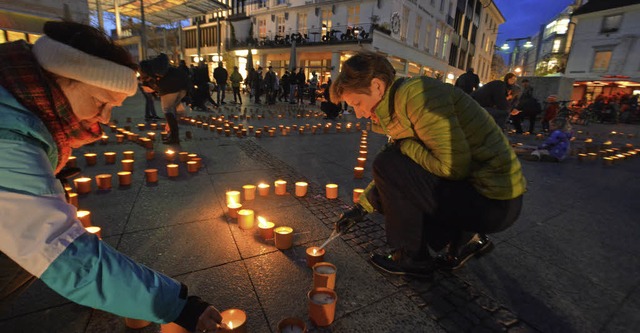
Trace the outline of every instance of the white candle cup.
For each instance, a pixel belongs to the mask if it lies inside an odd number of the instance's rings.
[[[232,191],[228,191],[225,193],[226,197],[226,204],[233,203],[239,203],[241,202],[240,197],[240,193],[239,191],[231,190]]]
[[[187,171],[191,173],[195,173],[199,170],[197,161],[187,161]]]
[[[180,162],[185,162],[189,161],[189,153],[187,152],[179,152],[179,158]]]
[[[360,167],[364,168],[366,163],[366,158],[360,157],[358,158],[357,159],[357,165],[355,166]]]
[[[275,194],[278,195],[285,195],[286,193],[286,186],[287,182],[283,180],[277,180],[274,182],[275,188]]]
[[[78,208],[78,194],[73,192],[68,192],[68,203]]]
[[[308,184],[307,182],[296,182],[295,185],[295,195],[298,197],[303,197],[307,194]]]
[[[69,167],[77,167],[77,157],[73,156],[69,156],[68,161],[67,159],[66,166]]]
[[[327,199],[337,199],[338,195],[338,185],[336,184],[327,184],[325,188],[326,188],[326,195]]]
[[[269,184],[261,183],[258,186],[258,192],[260,196],[266,196],[268,195],[270,190],[270,186]]]
[[[363,178],[364,172],[364,168],[362,167],[354,167],[354,177],[355,179],[359,179]]]
[[[284,250],[291,248],[293,244],[293,228],[284,226],[280,227],[274,229],[275,245],[277,249]]]
[[[248,185],[243,185],[244,194],[244,198],[246,201],[250,201],[255,199],[256,190],[256,186],[251,184],[246,184]]]
[[[254,225],[254,211],[249,209],[242,209],[237,212],[238,219],[238,225],[240,229],[247,230],[252,229]]]

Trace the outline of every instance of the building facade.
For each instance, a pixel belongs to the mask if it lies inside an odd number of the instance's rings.
[[[575,11],[572,18],[575,23],[575,31],[565,75],[575,80],[572,100],[578,100],[585,99],[590,102],[599,95],[610,96],[624,94],[640,94],[640,56],[640,43],[637,39],[640,35],[640,3],[636,0],[591,0]]]

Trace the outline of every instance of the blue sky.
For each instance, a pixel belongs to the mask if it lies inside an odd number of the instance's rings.
[[[574,3],[574,0],[493,0],[505,18],[507,22],[499,26],[498,35],[496,45],[501,46],[506,39],[532,36],[540,29],[540,25],[545,23],[553,18],[569,5]]]

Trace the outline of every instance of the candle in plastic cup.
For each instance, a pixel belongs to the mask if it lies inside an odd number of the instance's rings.
[[[124,151],[123,154],[123,159],[134,159],[134,152],[132,151]]]
[[[358,204],[360,195],[364,192],[364,189],[359,188],[355,188],[354,190],[353,188],[353,202]]]
[[[104,155],[105,160],[105,164],[115,164],[116,157],[116,153],[114,152],[105,152]]]
[[[364,168],[362,167],[354,167],[354,178],[359,179],[363,178],[364,172]]]
[[[291,248],[293,244],[293,229],[290,227],[283,226],[274,229],[275,243],[276,248],[281,250],[285,250]]]
[[[252,229],[254,224],[254,211],[249,209],[242,209],[237,212],[238,218],[238,224],[239,228],[245,230]]]
[[[222,320],[222,327],[218,329],[218,332],[225,332],[246,333],[246,323],[247,317],[245,312],[239,309],[229,309],[221,312]]]
[[[131,185],[132,180],[131,179],[131,172],[129,171],[120,171],[122,172],[118,172],[119,184],[121,186],[127,186]]]
[[[158,182],[158,169],[146,169],[145,172],[146,181],[149,183],[154,183]]]
[[[226,192],[226,203],[228,204],[233,202],[234,203],[239,203],[240,201],[240,192],[238,191],[232,190]]]
[[[286,186],[287,182],[284,180],[277,180],[274,182],[275,186],[275,194],[278,195],[285,195],[286,193]]]
[[[260,216],[258,216],[258,222],[259,220],[258,226],[260,233],[261,237],[265,240],[272,239],[274,238],[274,223],[268,221],[264,218]]]
[[[286,318],[281,320],[278,324],[277,329],[278,327],[278,333],[306,333],[306,325],[305,321],[299,318]]]
[[[78,210],[77,213],[77,217],[85,228],[91,226],[91,214],[89,211],[85,210]]]
[[[240,203],[234,202],[233,201],[228,204],[227,203],[228,212],[228,216],[231,218],[238,218],[238,212],[242,206]]]
[[[330,263],[326,262],[317,262],[313,267],[313,287],[316,288],[321,287],[325,288],[334,289],[335,287],[335,283],[337,270],[336,266]]]
[[[97,160],[97,154],[93,153],[88,153],[84,154],[86,165],[91,166],[95,165]]]
[[[85,227],[85,230],[90,233],[93,234],[97,235],[98,238],[101,238],[101,228],[97,226],[88,226],[90,227]]]
[[[248,201],[253,200],[255,199],[256,187],[257,186],[250,184],[246,184],[248,185],[243,185],[244,195],[244,199]]]
[[[298,197],[303,197],[307,194],[308,184],[307,182],[296,182],[295,185],[295,195]]]
[[[168,177],[178,177],[179,173],[179,166],[176,164],[169,164],[165,167],[167,167],[167,171]]]
[[[313,324],[320,327],[329,326],[334,321],[335,315],[335,310],[337,299],[337,294],[332,289],[326,288],[315,288],[309,292],[308,295],[309,316]]]
[[[99,189],[103,190],[107,190],[112,188],[112,175],[110,174],[98,174],[100,175],[96,175],[96,182]]]
[[[134,165],[134,160],[130,159],[125,159],[121,161],[122,165],[122,170],[125,171],[133,171]]]
[[[326,187],[326,197],[329,199],[337,199],[338,195],[338,185],[336,184],[327,184]]]
[[[269,184],[261,183],[258,186],[258,192],[260,196],[266,196],[269,194],[270,186]]]
[[[310,269],[311,268],[316,264],[324,261],[324,258],[325,250],[315,246],[313,247],[308,247],[306,250],[306,257],[307,265]]]
[[[83,194],[90,193],[91,191],[91,185],[92,179],[87,177],[82,177],[74,179],[74,185],[78,194]]]

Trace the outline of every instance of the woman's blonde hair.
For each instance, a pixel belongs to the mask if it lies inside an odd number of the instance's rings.
[[[342,95],[347,92],[356,93],[369,94],[372,79],[377,78],[383,81],[388,89],[393,82],[395,77],[395,70],[389,61],[383,55],[368,51],[360,51],[343,63],[341,71],[337,78],[333,82],[330,89],[330,95],[332,103],[339,103],[342,99]]]

